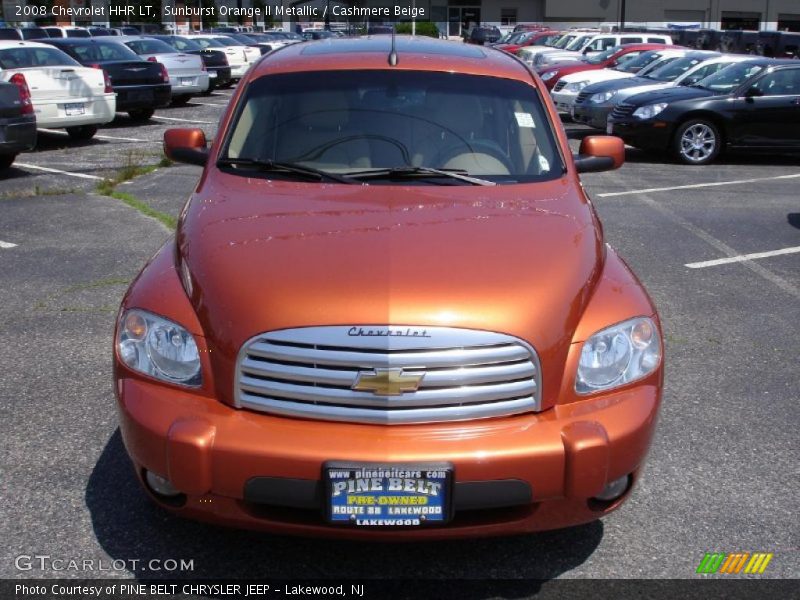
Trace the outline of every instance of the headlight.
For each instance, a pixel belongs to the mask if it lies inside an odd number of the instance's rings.
[[[548,71],[541,75],[541,79],[544,81],[551,79],[556,75],[557,71],[553,70],[549,71]]]
[[[584,342],[581,352],[575,386],[576,392],[582,394],[613,388],[644,377],[656,369],[661,361],[661,347],[659,334],[654,323],[650,318],[640,317],[623,322],[600,331]]]
[[[668,103],[657,103],[659,104],[647,105],[639,108],[634,111],[633,115],[641,119],[650,119],[654,117],[663,111],[668,105]]]
[[[119,357],[128,367],[164,381],[190,386],[199,386],[201,381],[199,353],[193,336],[182,327],[173,322],[143,310],[127,310],[123,315],[118,328],[117,345]]]
[[[589,82],[585,80],[583,81],[570,83],[565,87],[566,91],[573,92],[580,92]]]
[[[617,94],[617,91],[608,91],[594,94],[590,97],[589,101],[592,103],[598,104],[607,102]]]

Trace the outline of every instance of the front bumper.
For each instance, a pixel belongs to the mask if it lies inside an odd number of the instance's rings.
[[[608,118],[613,109],[613,105],[598,105],[585,102],[583,103],[575,103],[574,108],[573,117],[575,121],[605,131],[608,123]]]
[[[12,118],[0,118],[0,155],[15,155],[19,153],[31,150],[35,147],[37,138],[36,121],[34,115],[28,115]]]
[[[657,151],[667,150],[671,141],[672,129],[668,123],[654,119],[641,120],[635,117],[629,117],[621,119],[611,117],[608,122],[610,128],[607,132],[612,135],[622,138],[625,143],[638,148]]]
[[[180,515],[226,525],[311,536],[374,539],[424,539],[504,535],[564,527],[592,521],[616,508],[623,500],[603,504],[590,500],[610,481],[631,473],[636,479],[653,435],[661,391],[658,373],[631,387],[534,414],[478,421],[400,426],[365,425],[285,418],[233,408],[214,399],[184,390],[125,375],[120,367],[116,386],[122,435],[140,480],[145,469],[166,477],[187,497],[181,506],[164,506]],[[448,525],[408,529],[367,529],[327,524],[323,516],[322,464],[328,461],[417,464],[448,461],[454,467],[454,518]]]
[[[568,92],[564,90],[557,92],[552,92],[551,95],[558,111],[562,113],[571,114],[578,94],[575,92]]]

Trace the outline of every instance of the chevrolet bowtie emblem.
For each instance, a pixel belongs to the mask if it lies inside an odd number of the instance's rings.
[[[423,373],[405,374],[401,368],[391,368],[387,369],[376,369],[373,371],[365,371],[359,372],[356,380],[351,389],[359,391],[371,392],[376,395],[387,396],[395,396],[400,395],[406,392],[413,392],[417,390],[425,374]]]

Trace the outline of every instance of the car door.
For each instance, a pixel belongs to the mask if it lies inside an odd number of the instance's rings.
[[[796,67],[782,68],[767,72],[755,81],[745,86],[734,100],[734,114],[731,141],[731,145],[772,148],[800,149],[800,64]]]

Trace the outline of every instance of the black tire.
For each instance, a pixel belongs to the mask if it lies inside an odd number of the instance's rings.
[[[187,104],[192,96],[186,95],[180,95],[178,96],[173,96],[171,102],[171,106],[183,106]]]
[[[83,126],[67,127],[66,130],[70,137],[74,140],[79,140],[84,141],[89,140],[94,137],[98,130],[98,127],[94,125],[85,125]]]
[[[135,109],[128,111],[129,118],[134,121],[141,122],[149,120],[153,115],[156,109],[148,108],[143,109]]]
[[[10,167],[14,161],[17,155],[0,155],[0,171],[4,170]]]
[[[702,119],[691,119],[679,125],[674,136],[672,146],[672,154],[679,161],[685,164],[698,166],[709,164],[715,160],[721,152],[723,143],[722,136],[719,129],[713,122]]]

